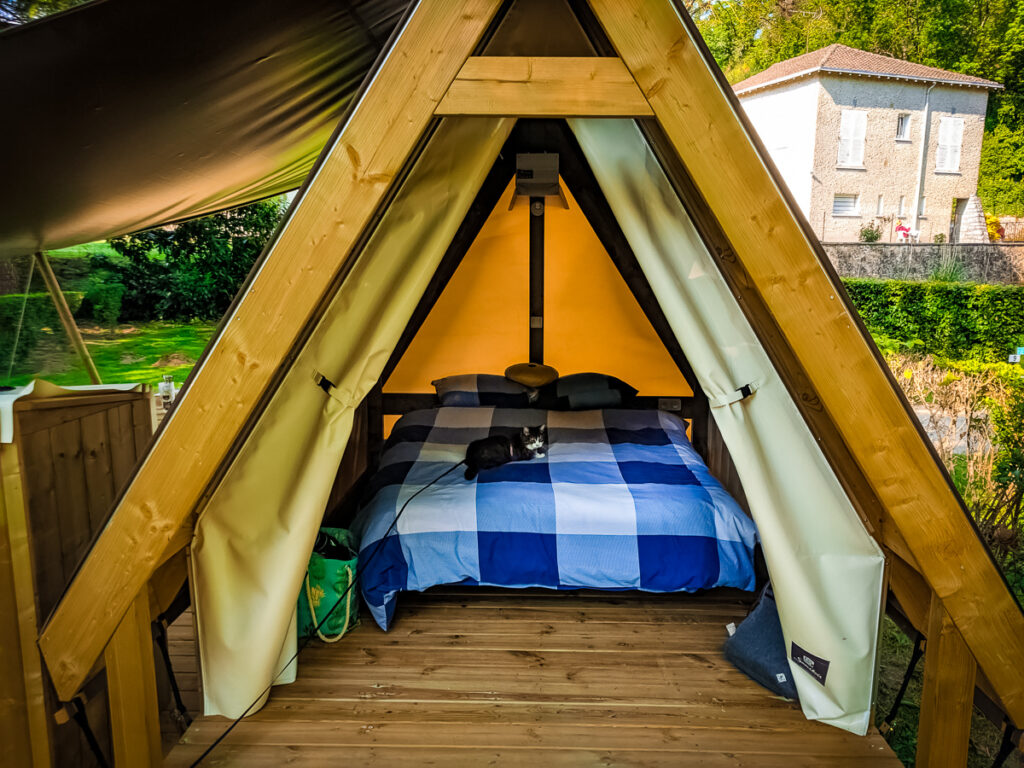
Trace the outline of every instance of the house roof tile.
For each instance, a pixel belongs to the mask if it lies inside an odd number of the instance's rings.
[[[1003,88],[999,83],[965,74],[910,62],[891,57],[856,49],[840,44],[833,45],[779,62],[733,86],[735,93],[741,94],[818,72],[885,77],[900,79],[947,83],[969,87],[992,88]]]

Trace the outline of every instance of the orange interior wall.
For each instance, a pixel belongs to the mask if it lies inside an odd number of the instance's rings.
[[[545,311],[544,358],[563,375],[591,371],[615,375],[647,395],[688,395],[690,389],[572,197],[567,192],[568,210],[549,197],[545,218]],[[442,376],[466,373],[502,373],[508,365],[529,360],[529,205],[521,199],[512,211],[507,211],[512,189],[511,183],[384,387],[386,392],[432,392],[431,381]]]

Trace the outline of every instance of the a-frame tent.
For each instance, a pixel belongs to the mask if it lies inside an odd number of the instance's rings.
[[[377,390],[394,351],[427,308],[421,304],[518,117],[567,118],[573,136],[668,328],[695,378],[695,400],[706,398],[759,526],[788,641],[831,664],[824,684],[794,664],[805,713],[859,733],[867,728],[873,692],[876,642],[886,580],[905,610],[937,642],[928,664],[940,669],[926,695],[968,712],[976,672],[1015,724],[1024,721],[1024,616],[971,523],[944,469],[850,305],[826,257],[786,192],[685,11],[670,0],[595,0],[572,8],[591,54],[511,55],[498,47],[507,7],[496,0],[421,0],[405,18],[324,154],[95,545],[41,635],[40,646],[60,697],[73,697],[166,553],[191,540],[207,706],[224,714],[239,715],[278,669],[302,569],[360,404]],[[921,738],[959,740],[964,728],[923,714]]]

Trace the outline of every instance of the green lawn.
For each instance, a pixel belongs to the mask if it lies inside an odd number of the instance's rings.
[[[48,251],[49,257],[66,258],[83,258],[91,254],[102,254],[113,257],[119,256],[105,241],[91,243],[60,249]]]
[[[165,374],[171,374],[178,385],[182,383],[212,337],[217,324],[208,322],[179,323],[163,322],[118,325],[113,331],[90,325],[79,325],[88,348],[104,383],[136,382],[158,384]],[[58,327],[44,339],[8,383],[16,385],[24,384],[34,378],[44,378],[57,384],[70,385],[90,383],[84,367]]]

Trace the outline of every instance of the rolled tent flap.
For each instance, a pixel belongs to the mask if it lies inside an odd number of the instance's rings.
[[[456,118],[443,121],[412,170],[369,241],[198,520],[192,548],[198,633],[206,713],[239,717],[281,669],[294,646],[291,623],[303,574],[352,425],[353,411],[377,381],[411,315],[511,129],[513,121],[502,119]],[[336,384],[328,396],[313,380],[317,372]]]
[[[884,557],[859,518],[694,227],[670,183],[636,124],[629,120],[571,119],[570,123],[604,193],[712,407],[713,417],[733,458],[759,530],[779,609],[790,665],[806,716],[861,734],[867,731],[875,686],[876,656],[882,598]]]

